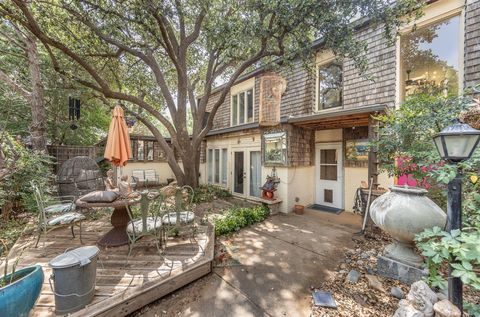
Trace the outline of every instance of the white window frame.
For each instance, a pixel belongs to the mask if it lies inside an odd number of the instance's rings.
[[[427,6],[424,10],[423,16],[416,20],[407,24],[399,30],[399,35],[396,41],[396,86],[395,107],[398,109],[401,103],[404,101],[402,97],[404,87],[402,82],[401,47],[401,37],[406,34],[411,33],[413,28],[419,29],[459,15],[460,20],[459,31],[459,72],[458,76],[459,80],[459,95],[461,94],[464,88],[464,56],[465,34],[465,1],[461,0],[445,0],[435,2]]]
[[[231,96],[231,126],[237,126],[246,124],[255,122],[254,121],[255,113],[255,104],[254,91],[254,87],[251,87],[251,88],[241,91]],[[252,92],[252,121],[248,121],[248,109],[247,94],[248,90]],[[244,103],[243,107],[244,113],[244,122],[240,122],[240,95],[244,95]],[[236,122],[234,122],[233,113],[233,99],[236,95],[237,99],[237,118]]]
[[[210,184],[222,187],[227,188],[228,184],[228,165],[229,157],[228,159],[229,153],[227,146],[219,146],[217,147],[212,147],[207,149],[207,183]],[[215,177],[215,172],[217,166],[215,160],[215,153],[217,150],[219,154],[218,169],[219,173],[218,182],[216,182]],[[224,164],[223,157],[225,153],[227,158],[225,163],[226,173],[226,183],[223,183],[222,172],[223,167],[224,169],[223,162]],[[211,174],[211,180],[209,179]],[[225,152],[222,150],[226,150]]]
[[[319,113],[327,111],[331,111],[332,109],[341,108],[343,107],[343,98],[344,90],[343,79],[342,82],[342,105],[338,107],[323,109],[319,109],[319,80],[320,82],[319,73],[320,68],[333,62],[336,60],[336,56],[334,54],[330,49],[326,51],[322,51],[316,54],[316,61],[315,68],[316,72],[315,77],[316,77],[315,86],[315,100],[312,111],[315,113]],[[342,80],[343,78],[343,61],[342,64]]]
[[[230,126],[238,126],[247,124],[255,122],[255,76],[238,84],[234,86],[230,89]],[[252,121],[248,122],[247,115],[248,111],[247,102],[247,91],[252,90]],[[242,123],[240,123],[239,108],[239,95],[244,94],[245,101],[244,104],[244,109],[245,113],[244,117],[245,121]],[[234,123],[233,116],[233,97],[237,95],[237,119]]]

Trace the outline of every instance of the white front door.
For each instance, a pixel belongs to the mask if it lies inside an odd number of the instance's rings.
[[[232,192],[238,196],[249,197],[247,196],[260,197],[261,193],[259,187],[262,186],[261,163],[261,154],[260,150],[255,148],[248,149],[232,148],[232,155],[233,161],[232,168]]]
[[[316,204],[336,208],[343,209],[343,162],[342,143],[330,143],[328,144],[317,144],[316,149],[316,183]]]

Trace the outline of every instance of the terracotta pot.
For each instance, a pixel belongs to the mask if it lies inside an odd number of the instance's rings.
[[[382,195],[373,201],[370,210],[370,214],[373,222],[383,230],[390,234],[394,238],[394,242],[385,248],[386,256],[404,263],[419,267],[423,265],[423,258],[413,251],[414,236],[427,228],[431,228],[435,226],[443,227],[446,222],[446,214],[442,209],[426,196],[427,192],[425,189],[415,187],[391,186],[391,191]]]
[[[295,206],[294,204],[294,210],[295,214],[302,215],[304,212],[304,207],[305,206],[296,204]]]

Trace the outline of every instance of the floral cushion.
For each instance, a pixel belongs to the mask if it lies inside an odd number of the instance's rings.
[[[193,221],[195,217],[194,213],[190,211],[181,211],[179,216],[181,224],[182,223],[189,223]],[[177,219],[177,215],[174,211],[163,216],[163,223],[166,224],[172,224],[172,225],[176,224]]]
[[[141,233],[143,230],[143,223],[142,219],[138,219],[136,220],[130,221],[127,226],[127,232],[132,233],[134,233],[134,229],[135,230],[135,234]],[[146,220],[147,232],[149,232],[159,228],[162,226],[162,221],[160,217],[148,217]]]
[[[68,212],[75,209],[75,206],[73,202],[69,203],[56,204],[52,205],[45,208],[45,212],[48,213],[63,213]]]
[[[82,220],[86,219],[86,217],[82,214],[74,212],[70,212],[52,218],[47,221],[47,225],[51,226],[69,224]]]

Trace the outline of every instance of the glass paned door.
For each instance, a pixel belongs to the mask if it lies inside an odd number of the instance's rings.
[[[235,151],[234,154],[234,180],[233,189],[234,193],[240,194],[244,194],[245,190],[244,189],[244,180],[246,177],[244,166],[244,152],[242,151]]]
[[[334,144],[321,144],[317,145],[316,150],[316,204],[343,209],[343,165],[342,160],[343,156],[342,151],[342,143],[336,143]]]
[[[261,152],[259,151],[251,151],[250,154],[250,176],[249,180],[250,180],[249,184],[250,190],[249,192],[250,196],[259,197],[261,196],[261,192],[260,187],[262,186],[261,165]]]

